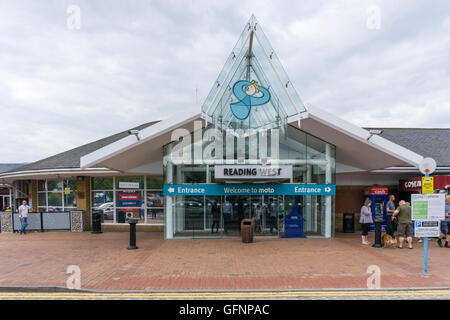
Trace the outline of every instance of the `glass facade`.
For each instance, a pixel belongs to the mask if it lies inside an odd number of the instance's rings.
[[[292,126],[287,125],[262,131],[236,130],[219,130],[212,126],[200,129],[164,147],[164,182],[168,184],[230,184],[236,182],[216,179],[214,175],[214,165],[243,165],[250,164],[259,165],[282,164],[292,165],[292,177],[279,181],[270,181],[270,183],[327,184],[335,184],[335,147]],[[332,196],[294,196],[290,195],[270,196],[180,196],[166,196],[166,237],[206,237],[239,234],[241,219],[246,218],[253,218],[256,224],[255,233],[263,235],[283,236],[284,231],[283,218],[291,212],[292,207],[297,206],[305,219],[304,226],[305,234],[311,236],[330,237],[332,228]],[[224,205],[231,208],[231,214],[223,215]],[[211,140],[211,131],[217,135]],[[254,183],[255,181],[248,180],[244,183]],[[213,210],[216,205],[221,210]]]

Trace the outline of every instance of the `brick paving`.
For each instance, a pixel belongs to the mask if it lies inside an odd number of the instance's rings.
[[[24,236],[17,234],[0,234],[0,286],[66,286],[66,268],[70,265],[78,265],[81,269],[81,288],[104,290],[217,290],[280,289],[349,288],[366,288],[367,275],[366,268],[370,265],[378,265],[381,270],[381,288],[450,287],[450,249],[439,248],[434,240],[430,241],[429,260],[429,278],[422,278],[423,243],[415,243],[415,249],[377,249],[361,245],[359,234],[337,234],[336,239],[294,239],[256,238],[255,243],[245,244],[238,238],[214,239],[192,239],[164,240],[161,233],[151,232],[138,232],[138,250],[126,250],[129,235],[125,232],[105,232],[101,234],[57,232],[33,232]]]

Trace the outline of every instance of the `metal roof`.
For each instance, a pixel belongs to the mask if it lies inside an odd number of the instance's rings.
[[[14,169],[25,165],[27,163],[0,163],[0,173],[7,172]]]
[[[32,163],[16,167],[7,171],[9,172],[13,172],[33,170],[51,169],[74,168],[80,168],[80,158],[85,155],[95,151],[99,149],[123,138],[129,135],[128,130],[141,130],[159,122],[160,121],[151,121],[153,122],[148,122],[136,127],[104,138],[81,146],[55,155]]]
[[[450,166],[450,128],[366,128],[367,130],[374,129],[383,131],[378,135],[384,138],[404,147],[425,157],[429,157],[434,158],[438,166]]]

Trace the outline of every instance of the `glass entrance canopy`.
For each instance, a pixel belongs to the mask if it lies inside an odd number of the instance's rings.
[[[208,116],[216,127],[223,128],[237,129],[260,128],[272,128],[285,124],[287,117],[306,111],[304,106],[287,75],[283,67],[255,17],[253,15],[246,25],[202,107],[202,112]],[[267,89],[270,94],[270,100],[262,105],[251,106],[249,115],[244,119],[237,118],[233,113],[229,105],[238,102],[233,86],[238,82],[244,80],[253,84],[253,80],[257,85]]]

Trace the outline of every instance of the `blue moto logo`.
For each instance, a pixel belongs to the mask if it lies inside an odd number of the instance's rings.
[[[241,80],[236,82],[233,86],[233,93],[238,100],[238,101],[230,104],[231,111],[236,118],[240,120],[244,120],[250,116],[251,107],[263,105],[270,101],[271,96],[269,91],[264,87],[260,86],[256,81]]]

